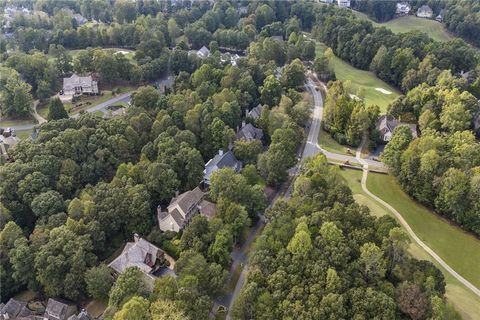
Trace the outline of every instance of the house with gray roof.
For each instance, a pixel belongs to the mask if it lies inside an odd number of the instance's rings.
[[[417,17],[426,18],[431,18],[433,14],[433,10],[427,5],[422,5],[417,11]]]
[[[202,45],[202,49],[201,47],[197,52],[197,56],[201,58],[206,58],[210,56],[210,51],[207,47],[203,46]]]
[[[210,183],[210,178],[213,173],[218,170],[227,167],[231,167],[234,171],[239,172],[242,168],[242,164],[235,156],[232,151],[228,151],[224,153],[223,150],[219,150],[218,154],[216,155],[205,164],[204,177],[203,182],[207,187]]]
[[[43,319],[47,320],[68,320],[68,318],[76,313],[77,309],[75,305],[64,302],[55,299],[49,298]]]
[[[172,199],[165,212],[159,205],[157,208],[157,219],[159,224],[159,228],[163,231],[171,231],[178,232],[184,228],[190,222],[194,215],[199,213],[206,216],[207,218],[211,218],[215,213],[215,205],[204,199],[205,194],[199,187],[181,194]]]
[[[152,275],[161,268],[165,259],[165,252],[154,245],[140,237],[138,234],[134,234],[134,242],[127,242],[121,254],[111,262],[108,266],[115,271],[115,273],[120,274],[130,267],[136,267],[141,270],[144,275],[144,278],[147,284],[152,287],[155,277]]]
[[[260,104],[258,104],[258,105],[247,113],[247,116],[255,120],[259,118],[261,115],[263,110],[263,106]]]
[[[73,96],[85,94],[91,94],[91,95],[99,93],[98,87],[98,83],[92,79],[92,76],[80,76],[74,73],[71,77],[67,78],[63,78],[63,95],[68,96]]]
[[[380,133],[382,140],[386,142],[390,141],[394,131],[396,127],[401,125],[405,125],[409,127],[412,133],[413,138],[416,138],[418,136],[417,129],[417,124],[410,124],[402,123],[394,118],[386,115],[382,115],[378,120],[376,124],[376,128]]]
[[[26,303],[24,302],[19,301],[15,299],[11,298],[6,304],[1,307],[0,312],[0,319],[3,320],[12,319],[16,319],[19,315],[26,307]]]
[[[68,320],[94,320],[94,318],[88,314],[89,313],[85,310],[83,308],[80,313],[77,315],[73,315],[68,318]]]
[[[235,136],[235,141],[238,140],[244,140],[248,142],[250,142],[256,140],[262,140],[263,136],[263,132],[261,129],[254,127],[251,123],[245,124],[245,120],[244,122],[243,120],[241,129],[237,131],[237,132]]]

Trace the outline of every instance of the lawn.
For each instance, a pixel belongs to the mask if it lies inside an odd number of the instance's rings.
[[[330,59],[330,64],[333,68],[337,79],[344,81],[349,81],[351,85],[351,93],[363,98],[367,105],[371,105],[375,104],[379,106],[382,113],[386,113],[387,107],[394,99],[400,95],[400,92],[395,88],[376,77],[372,72],[361,70],[352,66],[338,57],[335,56]],[[326,49],[325,45],[317,43],[317,52],[322,52]],[[391,94],[387,94],[377,90],[377,88],[385,90]]]
[[[423,241],[436,252],[453,268],[464,277],[476,286],[480,288],[480,241],[473,236],[452,225],[447,221],[426,208],[415,202],[401,190],[400,186],[392,176],[370,173],[367,182],[367,186],[370,191],[387,202],[399,211],[418,236]]]
[[[34,130],[24,130],[20,131],[16,131],[15,133],[17,137],[23,140],[26,139],[28,139],[31,135],[33,131]]]
[[[321,147],[328,151],[340,154],[348,155],[352,155],[351,156],[355,154],[355,152],[354,148],[350,148],[346,146],[340,144],[330,136],[330,134],[322,129],[320,129],[320,133],[318,137],[318,142]],[[350,153],[347,151],[350,150]]]
[[[422,18],[410,15],[396,18],[384,23],[377,23],[369,18],[368,16],[361,12],[353,11],[355,15],[359,18],[363,20],[367,20],[371,22],[377,27],[381,27],[383,26],[389,29],[395,33],[403,33],[411,31],[420,31],[425,32],[428,36],[437,41],[448,41],[454,37],[448,32],[443,24],[434,20]]]
[[[445,260],[451,266],[470,281],[478,286],[479,275],[474,273],[478,268],[478,261],[480,253],[480,241],[466,234],[458,228],[452,226],[426,209],[414,202],[400,190],[399,186],[391,176],[379,174],[370,173],[367,184],[370,191],[387,201],[399,211],[411,226],[416,234]],[[449,300],[461,314],[462,318],[470,320],[478,319],[480,312],[480,299],[443,269],[435,260],[416,244],[412,242],[408,251],[416,258],[431,261],[443,272],[446,282],[446,296]],[[352,192],[357,203],[368,206],[373,216],[381,216],[387,214],[393,215],[390,211],[372,199],[363,192],[360,184],[362,171],[348,169],[341,169],[341,173]],[[450,246],[454,247],[450,253],[445,253],[445,250],[438,249],[432,242],[442,244],[445,238],[449,239]],[[412,222],[412,215],[420,217],[422,221],[419,225]],[[461,251],[465,251],[473,257],[467,260],[462,256]],[[446,258],[453,255],[453,259],[459,259],[456,264]],[[466,276],[469,274],[478,280],[476,282]],[[402,203],[405,210],[401,210],[397,203]],[[464,264],[464,268],[456,266]],[[431,233],[429,229],[435,229]],[[468,269],[466,273],[463,269]]]
[[[1,118],[0,116],[0,127],[4,128],[22,125],[36,124],[36,123],[35,119],[32,116],[28,115],[30,116],[26,119],[21,119]]]

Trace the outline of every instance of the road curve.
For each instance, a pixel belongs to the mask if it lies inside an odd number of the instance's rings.
[[[135,91],[132,91],[116,96],[104,102],[86,109],[85,111],[91,113],[101,110],[109,106],[122,101],[128,101],[133,93]],[[21,131],[30,130],[39,125],[47,121],[39,115],[36,110],[36,104],[32,110],[32,114],[39,123],[12,126],[10,127],[16,131]],[[69,116],[72,118],[79,118],[79,113]],[[3,127],[1,121],[0,122],[0,127]]]
[[[417,236],[409,225],[400,213],[394,208],[389,204],[380,198],[369,191],[366,185],[368,174],[368,162],[361,158],[361,152],[365,139],[362,139],[362,142],[356,152],[356,157],[359,162],[363,165],[363,172],[361,182],[362,190],[367,194],[373,199],[391,211],[400,222],[402,226],[406,229],[408,233],[421,248],[423,249],[445,269],[449,273],[456,279],[470,290],[476,295],[480,298],[480,290],[475,286],[459,274],[452,268],[437,254],[429,247]]]

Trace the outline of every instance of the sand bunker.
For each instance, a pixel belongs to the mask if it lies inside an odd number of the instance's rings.
[[[378,87],[374,89],[384,94],[388,95],[392,94],[392,92],[382,88],[378,88]]]

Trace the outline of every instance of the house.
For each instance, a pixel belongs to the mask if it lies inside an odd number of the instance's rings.
[[[6,128],[0,135],[0,156],[4,158],[5,160],[9,160],[8,151],[9,149],[13,147],[21,141],[15,134],[13,129],[9,128]]]
[[[210,178],[213,173],[218,170],[227,167],[233,168],[232,169],[237,172],[240,171],[242,167],[242,163],[238,160],[237,160],[232,151],[228,151],[224,153],[223,150],[219,150],[218,154],[213,158],[211,159],[205,164],[204,177],[203,183],[208,186],[210,183]]]
[[[350,6],[350,0],[337,0],[338,7],[343,8],[349,8]]]
[[[447,10],[445,9],[441,9],[438,15],[436,16],[435,20],[439,22],[443,22],[445,16],[447,12]]]
[[[249,142],[256,140],[262,140],[263,136],[263,132],[261,129],[254,127],[251,123],[245,124],[245,120],[244,122],[243,120],[241,129],[237,131],[237,132],[235,136],[235,141],[238,140],[245,140]]]
[[[236,54],[225,53],[221,55],[220,59],[222,63],[229,63],[233,66],[237,66],[237,62],[240,58],[240,55]]]
[[[74,15],[73,13],[73,18],[74,18],[78,26],[80,26],[88,22],[88,19],[87,19],[80,14],[79,13],[75,13]]]
[[[68,304],[64,302],[50,298],[49,297],[46,309],[44,314],[43,319],[47,320],[68,320],[70,316],[74,315],[77,310],[76,306],[72,304]]]
[[[159,248],[147,241],[141,238],[138,234],[134,234],[134,242],[127,242],[121,254],[109,264],[109,267],[119,274],[123,273],[128,267],[136,267],[141,270],[148,285],[153,286],[155,278],[153,274],[161,268],[165,260],[165,253]]]
[[[1,307],[0,312],[0,320],[15,319],[17,319],[17,317],[27,317],[33,313],[26,307],[26,303],[24,302],[19,301],[15,299],[11,298],[6,304]]]
[[[256,107],[251,110],[247,112],[247,116],[255,120],[259,118],[261,115],[263,110],[263,106],[260,104],[259,103]]]
[[[204,46],[201,46],[203,47],[199,49],[196,53],[199,58],[206,58],[210,56],[210,50]]]
[[[72,96],[86,94],[91,94],[91,95],[99,93],[97,81],[93,81],[92,76],[78,76],[77,74],[73,74],[70,78],[63,78],[63,87],[62,94],[68,96]]]
[[[204,215],[210,220],[215,214],[215,205],[204,199],[205,194],[198,186],[196,188],[181,194],[172,199],[166,211],[162,211],[160,206],[157,207],[157,219],[159,224],[159,228],[163,231],[171,231],[178,232],[186,226],[197,213]]]
[[[376,125],[376,129],[379,131],[383,141],[387,142],[390,141],[395,128],[401,125],[407,125],[410,129],[412,133],[413,138],[416,138],[418,136],[417,131],[417,125],[415,124],[408,124],[402,123],[391,117],[386,115],[382,115],[378,120]]]
[[[270,37],[272,39],[276,41],[283,41],[284,39],[282,35],[274,35]]]
[[[411,5],[406,2],[396,3],[396,14],[399,15],[408,15],[411,9]]]
[[[332,4],[333,2],[333,0],[318,0],[323,3]]]
[[[238,9],[238,10],[240,14],[240,15],[244,16],[248,14],[248,6],[240,6]]]
[[[87,313],[83,308],[80,313],[77,315],[73,315],[68,318],[68,320],[93,320],[94,318]]]
[[[431,18],[433,14],[433,13],[432,9],[427,5],[422,5],[417,11],[417,17],[426,18]]]

